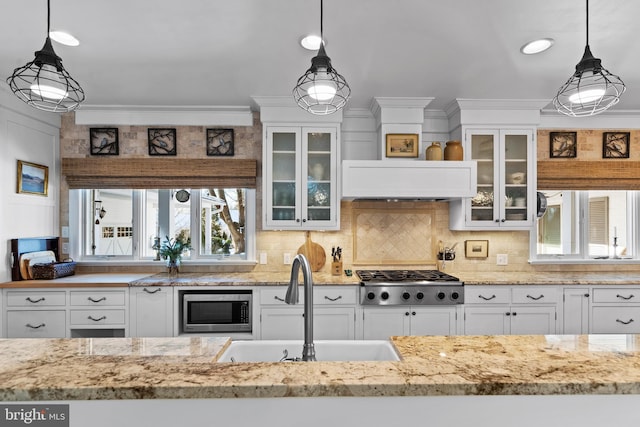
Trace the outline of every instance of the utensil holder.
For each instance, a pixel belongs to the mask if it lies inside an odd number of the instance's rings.
[[[340,276],[342,273],[343,264],[342,261],[333,261],[331,264],[331,274],[335,276]]]

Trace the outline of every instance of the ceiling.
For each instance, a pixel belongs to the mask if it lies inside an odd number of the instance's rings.
[[[314,53],[303,49],[298,42],[307,33],[319,33],[320,4],[319,0],[111,0],[107,1],[51,0],[51,28],[69,31],[81,40],[78,48],[53,44],[69,73],[84,87],[88,105],[231,106],[251,106],[251,96],[289,95],[296,81],[306,70]],[[576,0],[324,0],[324,34],[327,41],[326,50],[338,72],[344,76],[352,88],[352,97],[346,108],[369,108],[373,97],[435,97],[429,108],[443,109],[457,98],[486,99],[552,99],[560,85],[570,77],[585,48],[585,1]],[[623,79],[628,89],[614,110],[640,110],[640,33],[636,27],[640,9],[640,1],[620,0],[590,0],[590,44],[593,54],[602,60],[603,66]],[[4,3],[0,19],[0,68],[4,80],[16,68],[32,60],[34,51],[41,49],[46,35],[46,0],[23,0]],[[555,38],[553,49],[539,55],[525,56],[518,51],[525,42],[541,37]]]

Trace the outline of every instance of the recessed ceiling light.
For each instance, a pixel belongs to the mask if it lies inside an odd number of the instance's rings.
[[[550,38],[544,38],[531,41],[522,46],[520,50],[524,55],[530,55],[540,53],[547,50],[554,44],[554,40]]]
[[[309,50],[316,51],[319,49],[321,41],[321,37],[317,35],[308,35],[301,39],[300,43],[304,48]],[[324,44],[326,47],[326,41],[325,39]]]
[[[51,39],[61,44],[69,46],[77,46],[80,44],[78,39],[72,35],[66,32],[62,31],[50,31],[49,35]]]

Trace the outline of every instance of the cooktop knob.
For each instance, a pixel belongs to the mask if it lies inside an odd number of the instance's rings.
[[[405,300],[408,300],[410,297],[410,293],[406,291],[402,294],[402,298]]]
[[[437,297],[439,300],[443,300],[445,297],[446,296],[444,292],[439,292],[437,293]]]
[[[371,300],[375,299],[375,293],[373,292],[369,292],[367,293],[367,297],[370,301]]]
[[[451,297],[452,300],[457,300],[459,297],[459,293],[457,292],[452,292]]]
[[[389,297],[389,293],[385,291],[383,292],[382,292],[380,296],[382,300],[387,300]]]
[[[419,292],[416,294],[416,298],[419,300],[422,300],[424,298],[424,294],[423,292]]]

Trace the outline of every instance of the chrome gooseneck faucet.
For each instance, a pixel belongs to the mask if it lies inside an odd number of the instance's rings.
[[[313,284],[311,268],[307,258],[301,254],[297,254],[292,263],[291,275],[285,299],[286,304],[297,304],[299,299],[298,284],[298,279],[300,267],[302,267],[304,286],[304,343],[302,357],[302,361],[316,361],[315,350],[313,340]]]

